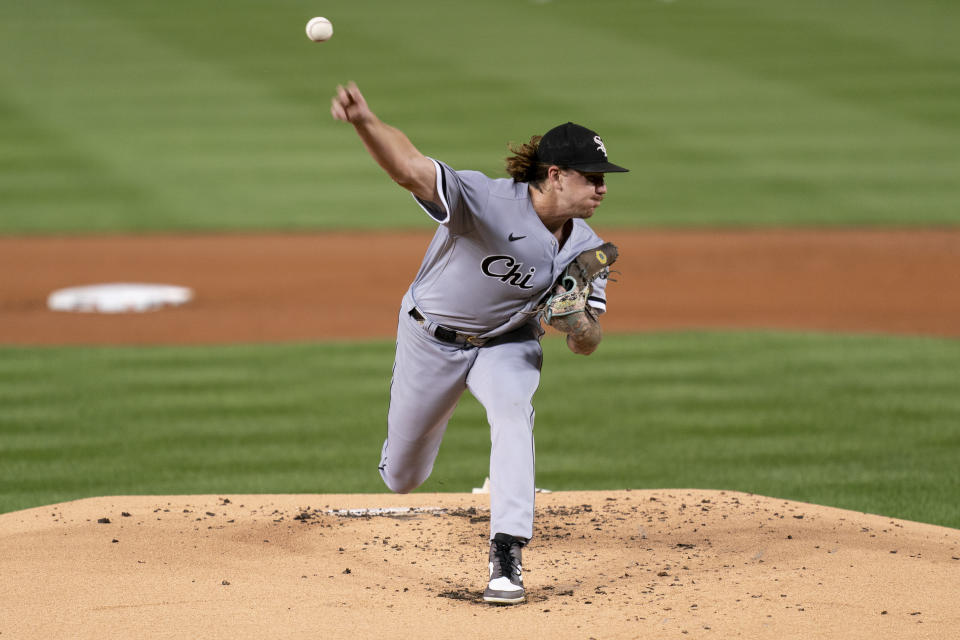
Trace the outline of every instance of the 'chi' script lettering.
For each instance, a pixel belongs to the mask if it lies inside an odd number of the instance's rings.
[[[532,267],[524,274],[523,265],[510,255],[495,255],[486,257],[481,264],[481,270],[484,275],[500,280],[506,284],[518,287],[525,290],[534,288],[528,284],[537,269]]]

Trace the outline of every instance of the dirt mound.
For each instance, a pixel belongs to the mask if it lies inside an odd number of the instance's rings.
[[[503,630],[515,638],[878,638],[949,638],[960,626],[955,594],[960,593],[960,530],[733,492],[663,490],[659,491],[565,492],[538,495],[536,537],[523,554],[528,601],[515,607],[491,607],[478,599],[485,582],[489,496],[468,494],[114,497],[90,499],[0,515],[0,638],[265,638],[269,637],[444,638],[491,638]]]

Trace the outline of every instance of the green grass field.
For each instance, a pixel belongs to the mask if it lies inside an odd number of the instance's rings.
[[[382,229],[430,225],[368,158],[349,126],[331,121],[327,107],[336,84],[356,79],[382,118],[404,129],[423,151],[455,166],[500,174],[506,146],[570,119],[601,131],[612,160],[633,170],[610,179],[610,197],[596,219],[605,228],[672,226],[956,226],[960,221],[960,4],[943,0],[614,0],[366,1],[252,1],[5,0],[0,12],[0,234],[76,234],[109,232]],[[671,333],[612,337],[589,360],[568,355],[557,341],[546,342],[547,364],[537,401],[538,484],[551,490],[686,487],[741,490],[959,527],[960,345],[952,340],[773,333]],[[383,491],[375,469],[384,426],[393,343],[374,342],[199,348],[0,348],[0,512],[87,496],[133,493],[350,492]],[[458,411],[427,490],[468,491],[486,476],[488,433],[480,407],[468,396]],[[335,37],[321,46],[305,39],[304,24],[318,12],[334,20]],[[596,379],[584,390],[570,380]]]
[[[523,141],[569,119],[601,131],[613,160],[634,170],[611,180],[611,197],[601,213],[604,225],[956,225],[960,220],[960,40],[955,37],[960,5],[942,0],[675,0],[614,0],[363,1],[332,0],[316,5],[291,0],[223,2],[175,0],[155,4],[115,0],[7,0],[0,8],[0,233],[35,233],[193,229],[281,229],[413,227],[429,225],[362,151],[349,126],[331,121],[328,102],[337,84],[356,79],[382,118],[403,128],[423,150],[456,166],[501,174],[507,141]],[[335,37],[326,44],[309,43],[303,31],[306,20],[320,10],[334,21]]]
[[[739,490],[960,527],[960,471],[955,460],[960,441],[960,343],[951,340],[766,333],[679,333],[610,337],[590,359],[572,356],[557,338],[546,339],[544,376],[537,398],[538,485],[549,489],[696,488]],[[93,495],[188,493],[340,493],[385,491],[376,470],[385,424],[393,344],[384,342],[198,348],[0,349],[0,512]],[[480,405],[467,394],[451,423],[433,476],[422,490],[469,491],[486,477],[490,434]]]

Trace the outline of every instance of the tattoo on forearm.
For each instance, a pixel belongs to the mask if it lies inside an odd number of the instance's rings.
[[[568,339],[571,343],[571,348],[579,352],[589,352],[594,350],[601,340],[602,336],[599,322],[594,319],[589,312],[585,312],[575,314],[568,318],[568,324],[570,328],[568,335]]]

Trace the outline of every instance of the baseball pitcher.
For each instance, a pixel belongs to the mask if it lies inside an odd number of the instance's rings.
[[[385,483],[393,492],[408,493],[422,484],[431,473],[447,424],[463,392],[468,389],[486,409],[491,432],[490,477],[491,516],[488,584],[482,597],[489,603],[512,604],[525,600],[520,552],[533,536],[535,485],[534,480],[533,397],[540,381],[542,320],[566,334],[567,345],[574,353],[590,355],[603,337],[598,318],[605,311],[607,275],[617,256],[616,247],[597,236],[586,223],[607,194],[605,173],[628,171],[608,161],[604,142],[593,130],[568,122],[511,149],[506,168],[510,178],[492,179],[476,171],[458,171],[421,153],[401,131],[385,123],[372,112],[356,84],[338,87],[331,106],[332,118],[352,124],[370,154],[392,179],[411,192],[418,206],[437,223],[437,229],[413,281],[401,300],[387,428],[378,469]]]

